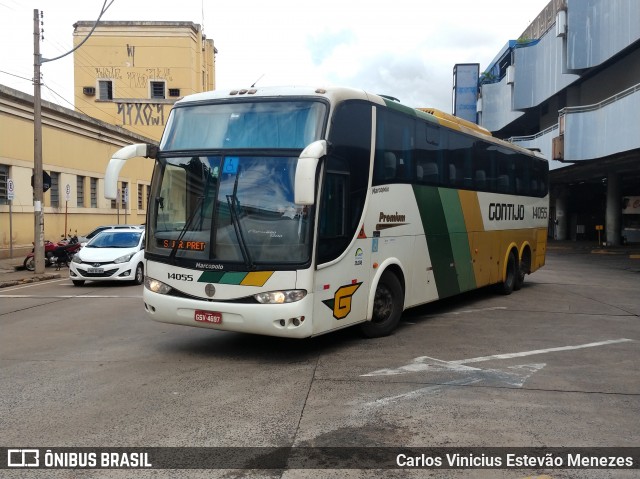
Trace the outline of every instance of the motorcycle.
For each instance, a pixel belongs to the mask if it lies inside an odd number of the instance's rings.
[[[50,241],[45,241],[45,266],[51,266],[55,265],[58,271],[62,265],[68,266],[68,264],[76,253],[82,248],[77,236],[75,235],[68,240],[64,239],[57,243],[57,244]],[[34,248],[26,257],[23,264],[25,268],[30,271],[35,271],[35,265]]]

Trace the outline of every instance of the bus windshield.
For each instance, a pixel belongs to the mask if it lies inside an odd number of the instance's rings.
[[[298,157],[248,156],[235,156],[214,155],[210,156],[175,157],[161,159],[154,178],[155,200],[150,207],[151,216],[149,252],[175,259],[200,261],[200,267],[206,268],[206,262],[227,263],[239,263],[250,270],[260,265],[298,264],[307,262],[311,253],[308,211],[304,207],[295,205],[293,199],[295,167]]]
[[[201,149],[274,148],[302,149],[310,143],[320,138],[326,115],[326,104],[316,101],[263,101],[257,102],[217,103],[186,106],[173,109],[160,145],[161,151],[168,151]]]

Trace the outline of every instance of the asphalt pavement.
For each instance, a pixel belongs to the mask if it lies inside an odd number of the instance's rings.
[[[35,282],[68,277],[68,267],[64,266],[57,270],[55,266],[46,267],[44,273],[40,274],[26,270],[23,265],[25,257],[22,256],[18,257],[0,259],[0,288]],[[620,259],[624,258],[629,259],[632,265],[640,267],[640,244],[636,244],[604,247],[592,242],[570,241],[548,241],[548,250],[560,253],[575,254],[594,254],[617,255]]]

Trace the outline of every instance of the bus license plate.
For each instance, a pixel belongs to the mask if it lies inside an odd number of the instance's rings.
[[[196,310],[194,316],[195,321],[199,322],[203,322],[215,324],[221,324],[222,320],[222,314],[218,312],[205,311],[201,310]]]

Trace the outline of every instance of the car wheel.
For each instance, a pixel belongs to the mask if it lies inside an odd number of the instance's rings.
[[[144,268],[142,264],[143,263],[139,263],[136,268],[134,280],[135,284],[140,285],[144,283]]]
[[[83,280],[72,280],[73,285],[79,287],[84,285],[85,281]]]
[[[374,299],[373,314],[372,319],[361,324],[361,331],[366,337],[373,338],[387,336],[396,328],[400,320],[402,314],[404,301],[404,293],[400,282],[395,274],[387,272],[382,275],[377,286]]]

